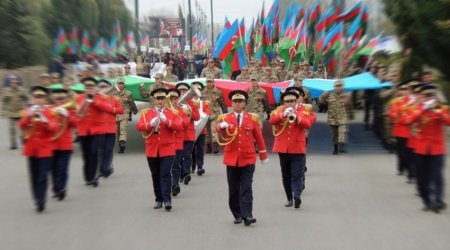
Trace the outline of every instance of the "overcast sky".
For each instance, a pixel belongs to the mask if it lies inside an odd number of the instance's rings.
[[[251,22],[252,18],[256,16],[261,9],[263,1],[261,0],[213,0],[214,16],[214,22],[223,24],[225,15],[231,20],[238,18],[246,17],[246,22]],[[183,3],[187,12],[188,9],[188,0],[139,0],[140,16],[144,15],[148,15],[148,13],[158,13],[171,13],[176,16],[178,12],[178,3],[180,3],[183,9]],[[210,19],[210,0],[197,0],[198,4],[206,14],[209,21]],[[134,12],[134,6],[135,0],[124,0],[129,9]],[[273,2],[273,0],[265,0],[266,12]],[[195,13],[195,0],[191,0],[191,8],[193,13]],[[164,10],[166,11],[159,11]]]

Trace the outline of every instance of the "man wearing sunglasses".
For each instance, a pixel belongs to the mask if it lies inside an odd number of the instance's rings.
[[[226,167],[229,195],[229,207],[235,219],[234,224],[240,224],[243,220],[246,227],[256,222],[256,218],[254,218],[252,213],[253,203],[253,195],[252,188],[253,176],[255,169],[256,158],[255,141],[259,149],[259,157],[262,163],[268,162],[268,158],[265,144],[260,127],[258,123],[258,115],[244,111],[248,99],[248,95],[245,91],[239,90],[235,90],[230,93],[228,97],[232,102],[233,111],[229,113],[221,115],[218,119],[218,123],[216,127],[218,141],[224,147],[224,158],[223,162]]]
[[[304,113],[306,110],[297,106],[297,100],[301,97],[297,92],[302,90],[291,89],[293,91],[286,91],[281,95],[284,105],[271,112],[270,123],[274,128],[275,141],[272,151],[279,154],[280,163],[282,175],[282,180],[287,199],[286,207],[292,207],[294,202],[295,208],[299,208],[301,204],[301,194],[304,180],[303,176],[305,169],[306,139],[306,130],[310,128],[312,124],[309,114]]]

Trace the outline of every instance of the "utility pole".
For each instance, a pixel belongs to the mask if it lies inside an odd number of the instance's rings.
[[[213,0],[210,0],[211,14],[211,44],[213,48],[214,46],[214,32],[213,17]]]
[[[136,71],[138,75],[143,76],[144,74],[143,63],[141,55],[140,35],[139,30],[139,0],[135,0],[135,17],[136,21],[135,32],[136,42],[135,40],[136,46],[136,54],[137,52],[136,59]]]

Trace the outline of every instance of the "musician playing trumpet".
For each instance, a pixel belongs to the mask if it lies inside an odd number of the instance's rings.
[[[290,207],[295,203],[295,208],[299,208],[301,203],[301,195],[303,183],[302,176],[304,172],[304,162],[306,150],[306,129],[311,128],[311,120],[307,117],[305,113],[296,107],[299,94],[292,91],[282,93],[281,98],[284,104],[272,112],[269,121],[273,128],[275,139],[272,152],[277,152],[279,156],[282,175],[282,180],[287,199],[286,207]]]
[[[199,107],[194,105],[192,98],[195,94],[195,92],[199,93],[198,89],[192,89],[190,92],[190,86],[186,83],[178,83],[175,88],[178,89],[185,100],[180,104],[184,113],[188,118],[188,122],[184,130],[183,154],[181,163],[182,165],[181,178],[186,186],[191,180],[190,172],[191,166],[191,156],[195,140],[195,127],[194,122],[200,119]]]
[[[202,101],[199,95],[195,95],[193,98],[193,102],[196,107],[198,107],[200,115],[199,124],[195,128],[197,134],[199,129],[201,131],[195,141],[192,156],[192,171],[193,173],[197,167],[197,173],[200,177],[202,175],[206,172],[203,167],[204,163],[204,157],[205,151],[204,149],[207,132],[205,120],[209,120],[209,116],[211,115],[211,110],[209,105],[207,101]],[[197,81],[192,83],[192,86],[194,86],[201,92],[203,91],[204,87],[202,83]]]
[[[159,209],[164,205],[166,210],[169,211],[172,209],[171,196],[170,197],[172,180],[171,179],[171,169],[172,163],[175,153],[174,132],[182,129],[181,121],[175,117],[173,110],[165,107],[167,90],[162,88],[152,90],[151,95],[153,99],[154,108],[146,109],[142,111],[141,116],[136,126],[137,130],[143,133],[145,139],[147,160],[152,176],[153,187],[155,196],[155,202],[154,209]]]
[[[68,173],[70,160],[73,149],[72,129],[75,129],[78,123],[78,118],[76,115],[74,103],[69,98],[69,91],[60,85],[53,85],[55,86],[50,88],[51,96],[53,103],[52,111],[56,117],[58,128],[57,132],[52,136],[54,153],[51,169],[54,197],[61,201],[66,197],[67,191]]]
[[[47,175],[53,155],[53,143],[51,138],[57,130],[57,124],[51,110],[47,105],[48,89],[42,86],[33,86],[31,89],[31,93],[32,97],[31,102],[32,106],[23,111],[23,114],[19,122],[19,127],[24,133],[24,142],[23,155],[28,156],[28,164],[32,193],[37,212],[41,212],[45,209],[47,185]]]

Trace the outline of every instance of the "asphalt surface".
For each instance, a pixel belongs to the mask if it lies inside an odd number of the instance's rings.
[[[99,188],[86,187],[82,178],[81,160],[78,144],[72,158],[67,199],[61,202],[48,198],[47,209],[41,214],[37,214],[34,209],[29,188],[26,160],[18,151],[9,151],[6,120],[0,120],[0,169],[0,249],[197,249],[450,249],[450,214],[448,210],[438,214],[421,211],[421,202],[415,195],[415,186],[407,183],[405,177],[396,175],[396,156],[385,152],[370,131],[364,131],[361,123],[354,122],[350,125],[348,153],[336,156],[331,155],[330,133],[326,124],[324,114],[318,114],[319,120],[311,130],[307,163],[308,168],[305,191],[302,196],[303,203],[300,209],[284,208],[285,200],[277,154],[270,154],[269,164],[261,165],[258,161],[254,179],[254,215],[259,221],[250,227],[233,224],[233,218],[228,208],[226,174],[221,155],[207,155],[205,164],[206,174],[200,177],[195,174],[189,186],[181,185],[181,194],[173,199],[173,211],[152,210],[154,200],[149,169],[145,160],[143,138],[134,130],[134,124],[130,126],[130,142],[126,154],[114,156],[114,174],[107,179],[100,179]],[[270,128],[266,122],[264,129],[268,145],[273,144]],[[448,162],[445,171],[448,179],[449,173]],[[357,113],[356,119],[361,120],[361,114]],[[446,194],[447,202],[450,197]]]

